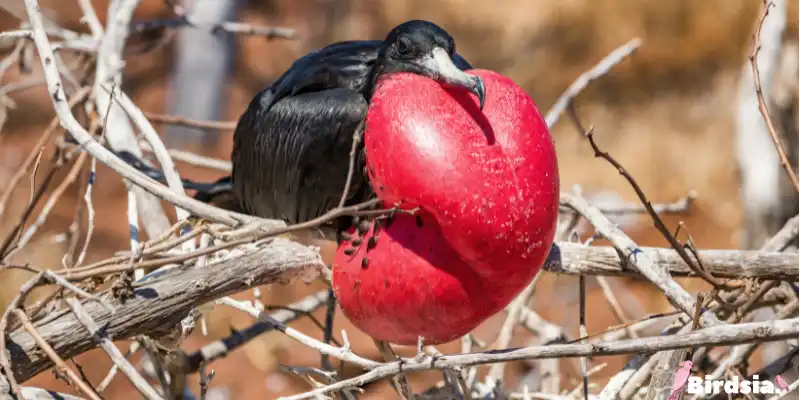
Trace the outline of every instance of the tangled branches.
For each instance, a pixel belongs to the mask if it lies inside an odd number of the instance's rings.
[[[664,391],[664,380],[668,386],[679,361],[691,356],[696,365],[709,365],[716,377],[748,374],[742,364],[760,343],[790,339],[798,336],[797,295],[791,284],[798,276],[797,256],[781,252],[799,234],[796,216],[761,251],[701,250],[671,233],[659,215],[685,212],[691,208],[695,194],[670,204],[651,204],[631,173],[594,141],[593,130],[584,128],[572,103],[583,88],[634,52],[642,42],[636,38],[615,51],[576,81],[547,116],[552,124],[567,110],[596,155],[619,171],[634,188],[641,203],[614,208],[597,208],[578,193],[561,194],[562,220],[566,226],[543,269],[548,273],[580,275],[583,290],[589,277],[598,280],[621,325],[590,335],[584,330],[569,344],[563,328],[539,316],[529,306],[536,280],[506,310],[507,315],[498,339],[476,351],[480,341],[470,334],[463,339],[462,354],[445,354],[421,342],[415,357],[391,357],[379,362],[356,354],[342,331],[343,344],[333,340],[331,318],[320,326],[326,339],[321,341],[288,325],[291,321],[333,302],[325,290],[274,312],[256,296],[252,301],[233,300],[229,295],[298,278],[330,282],[330,275],[317,250],[278,236],[302,230],[315,230],[347,214],[373,218],[398,210],[375,210],[378,201],[336,208],[314,220],[295,225],[238,214],[194,200],[184,193],[173,159],[222,170],[231,168],[228,163],[166,148],[151,123],[155,121],[230,130],[232,123],[197,121],[145,113],[119,88],[121,57],[128,35],[154,29],[176,29],[187,26],[287,39],[295,36],[291,30],[228,22],[205,26],[177,7],[175,19],[130,24],[138,1],[115,0],[116,16],[102,27],[89,1],[79,1],[91,32],[90,36],[55,27],[43,19],[37,0],[24,0],[29,20],[21,30],[2,33],[0,37],[15,40],[20,50],[35,45],[56,116],[0,199],[0,214],[23,176],[40,165],[44,147],[56,141],[57,149],[50,172],[72,165],[67,179],[53,190],[39,216],[30,224],[35,208],[51,188],[51,178],[39,183],[18,224],[2,242],[0,269],[22,269],[34,275],[20,290],[0,319],[0,397],[34,398],[43,392],[20,384],[52,366],[86,398],[100,398],[106,384],[95,387],[63,360],[100,346],[145,399],[194,397],[186,376],[200,373],[202,398],[211,378],[204,368],[267,331],[276,331],[324,355],[322,367],[284,367],[286,372],[301,376],[312,388],[287,399],[321,398],[334,393],[349,399],[370,382],[426,370],[442,370],[445,382],[419,396],[423,398],[452,395],[461,398],[485,398],[505,394],[512,398],[550,398],[558,393],[514,392],[503,386],[504,368],[493,368],[484,381],[478,380],[477,366],[519,360],[543,360],[621,354],[638,355],[600,391],[600,398],[630,398],[641,390]],[[90,232],[94,219],[92,190],[97,160],[115,171],[126,182],[130,247],[114,257],[84,265],[91,232],[79,247],[76,222],[70,229],[74,239],[60,267],[32,265],[15,260],[69,185],[81,185]],[[251,326],[187,354],[179,348],[199,317],[198,307],[212,302],[248,313],[256,320]],[[626,276],[649,282],[660,290],[674,307],[673,312],[630,320],[604,278],[609,276]],[[608,219],[609,214],[648,213],[671,248],[642,248]],[[113,150],[153,154],[167,176],[167,187],[153,180],[117,157]],[[151,383],[112,342],[131,339],[153,359],[157,384]],[[611,246],[590,246],[570,240],[578,220],[587,220]],[[534,332],[542,342],[525,348],[508,348],[517,325]],[[713,287],[708,293],[691,294],[673,279],[677,276],[701,278]],[[350,378],[328,366],[330,357],[355,366],[361,371]],[[38,304],[25,304],[32,290],[45,285],[55,289]],[[776,308],[778,320],[746,322],[758,309]],[[65,65],[59,53],[67,48],[84,54],[73,67]],[[13,64],[23,62],[23,50],[14,51],[2,63],[1,75]],[[654,320],[673,324],[661,335],[644,334]],[[591,372],[584,361],[583,382],[578,388],[588,398]],[[397,379],[399,392],[405,397],[416,397],[407,380]],[[171,223],[159,199],[174,206],[177,219]],[[142,222],[150,240],[141,241],[138,223]],[[551,378],[559,373],[557,365],[548,364]],[[561,387],[543,379],[539,388]],[[735,345],[721,354],[710,349]],[[662,364],[663,354],[673,355],[684,352]],[[656,379],[662,365],[668,377]]]

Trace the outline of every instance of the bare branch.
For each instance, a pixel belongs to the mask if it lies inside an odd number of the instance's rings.
[[[800,268],[797,262],[797,254],[755,251],[725,250],[701,250],[697,252],[702,257],[706,270],[714,276],[726,278],[756,278],[785,280],[789,281],[797,279]],[[615,248],[606,246],[597,246],[586,248],[582,245],[568,242],[558,242],[552,247],[548,259],[543,268],[554,273],[576,275],[581,274],[603,276],[625,276],[643,278],[644,274],[637,271],[632,260],[621,260]],[[693,272],[672,249],[663,248],[637,247],[637,254],[641,254],[657,268],[668,272],[673,276],[692,276]]]
[[[273,239],[240,256],[232,256],[203,268],[185,268],[148,279],[134,287],[133,297],[123,303],[118,300],[114,302],[115,314],[94,303],[85,304],[87,312],[98,325],[105,326],[107,334],[119,340],[142,334],[157,336],[165,333],[174,326],[193,308],[218,298],[259,285],[276,282],[314,270],[324,269],[324,265],[318,253],[296,243],[283,239]],[[92,337],[72,313],[59,312],[51,315],[43,321],[37,321],[37,329],[62,357],[71,357],[95,347]],[[12,369],[18,380],[24,381],[52,365],[50,360],[34,350],[35,344],[28,333],[16,330],[8,336],[8,348],[11,354]]]
[[[623,370],[612,377],[599,395],[599,400],[614,400],[618,398],[620,393],[623,388],[631,379],[638,370],[651,358],[645,355],[637,355],[630,360],[624,367]]]
[[[347,388],[356,387],[402,372],[417,372],[422,371],[528,359],[574,357],[593,357],[611,355],[638,353],[647,353],[695,346],[724,345],[757,341],[762,342],[780,340],[795,337],[800,333],[800,320],[794,319],[711,327],[684,334],[633,339],[594,344],[557,344],[506,350],[502,352],[494,352],[428,357],[420,362],[411,359],[385,364],[359,376],[302,394],[281,398],[285,400],[298,400],[311,398],[318,394],[324,394]]]
[[[287,308],[275,312],[270,315],[270,319],[257,322],[246,329],[235,332],[227,337],[208,344],[190,355],[184,355],[186,361],[183,365],[183,372],[188,374],[199,371],[202,365],[212,362],[217,359],[225,356],[232,351],[242,346],[261,334],[274,330],[276,326],[270,321],[273,320],[284,325],[295,319],[324,305],[328,298],[328,290],[313,294],[298,302],[291,304]],[[257,319],[261,311],[253,310]]]
[[[5,210],[5,206],[13,193],[13,191],[37,159],[37,155],[40,149],[49,143],[53,136],[58,131],[59,125],[59,120],[55,117],[42,134],[22,165],[7,184],[3,193],[0,197],[0,216],[2,216]],[[84,88],[75,93],[69,100],[67,106],[70,110],[78,104],[84,101],[88,96],[90,92],[90,88]]]
[[[723,376],[726,370],[740,363],[748,358],[752,353],[758,343],[749,343],[736,346],[734,346],[728,356],[719,362],[717,367],[710,375],[717,378]],[[798,301],[794,301],[782,308],[774,317],[777,319],[787,318],[791,316],[797,315],[798,307]]]
[[[90,0],[78,0],[78,3],[84,16],[83,15],[82,21],[87,24],[92,34],[95,38],[99,38],[103,35],[104,31],[103,27]]]
[[[658,214],[682,214],[686,213],[690,210],[696,199],[697,195],[696,191],[692,190],[685,196],[673,202],[660,204],[652,204],[653,210]],[[602,212],[607,215],[634,214],[648,214],[649,212],[646,206],[639,203],[625,203],[617,206],[606,207],[598,205],[598,209]],[[573,211],[563,205],[559,212],[570,212]]]
[[[174,160],[183,162],[195,166],[219,170],[228,173],[232,173],[232,165],[230,161],[222,160],[203,156],[186,151],[174,149],[169,149],[168,153]],[[143,150],[147,152],[153,152],[151,146],[145,142],[141,142],[140,145]]]
[[[670,302],[691,317],[695,311],[694,298],[671,278],[668,271],[659,266],[649,254],[643,252],[636,243],[631,240],[627,235],[615,226],[601,213],[595,208],[590,205],[581,197],[562,194],[561,198],[582,215],[589,220],[602,235],[613,243],[615,247],[627,257],[630,263],[643,275],[665,293]],[[718,325],[722,324],[712,313],[704,312],[700,323],[705,327]]]
[[[170,189],[181,195],[185,195],[180,177],[168,151],[155,130],[143,113],[124,92],[110,90],[105,86],[100,86],[104,91],[108,91],[114,101],[118,103],[127,114],[142,134],[152,150],[161,166]],[[188,218],[189,213],[181,208],[176,208],[177,217],[179,221]],[[141,151],[138,147],[138,140],[136,144],[138,152],[141,156]]]
[[[514,328],[521,322],[522,310],[526,309],[534,293],[535,286],[544,274],[539,273],[534,278],[505,309],[507,316],[497,336],[495,345],[497,349],[503,349],[509,347],[513,336]],[[492,365],[487,378],[487,385],[492,386],[503,381],[504,377],[505,365],[501,363]]]
[[[642,42],[640,38],[634,38],[616,49],[610,53],[591,69],[579,76],[560,97],[556,101],[547,114],[545,119],[548,127],[552,128],[569,105],[586,87],[590,82],[606,74],[616,65],[639,48]]]
[[[782,251],[798,236],[798,232],[800,229],[800,215],[796,215],[788,220],[781,229],[764,244],[760,250],[762,252],[778,252]]]
[[[148,400],[158,400],[163,398],[138,372],[135,368],[120,351],[104,331],[100,329],[86,310],[79,301],[73,298],[67,298],[66,302],[76,317],[86,329],[106,352],[112,360],[129,379],[136,389]]]
[[[586,130],[581,123],[573,104],[570,109],[570,115],[578,130],[585,135],[594,152],[594,156],[604,159],[616,169],[628,182],[641,202],[645,207],[652,220],[654,225],[675,251],[679,254],[686,264],[690,266],[694,272],[708,282],[716,289],[722,287],[727,288],[727,283],[722,283],[718,281],[702,267],[702,263],[699,259],[695,260],[692,259],[685,248],[680,244],[675,236],[670,231],[659,215],[654,210],[651,203],[638,183],[628,171],[613,157],[607,152],[601,151],[594,138],[593,129]]]
[[[75,386],[85,395],[92,400],[101,400],[99,396],[77,373],[67,366],[63,359],[58,354],[39,333],[27,316],[21,309],[15,309],[13,312],[22,324],[24,329],[33,339],[36,344],[47,356],[55,365],[60,372],[66,374]]]
[[[199,216],[231,226],[238,225],[246,221],[258,221],[258,218],[242,216],[203,203],[172,191],[146,176],[117,157],[93,139],[74,117],[64,99],[64,92],[60,78],[53,62],[53,53],[43,29],[37,9],[38,5],[36,0],[26,0],[25,4],[28,8],[35,42],[39,51],[43,68],[48,84],[48,91],[61,124],[87,152],[130,181],[162,199],[179,206]]]
[[[66,394],[28,386],[26,386],[21,388],[22,396],[24,400],[84,400],[83,398]]]
[[[144,112],[145,116],[153,122],[202,129],[225,130],[235,130],[237,122],[233,121],[206,121],[190,119],[184,117],[148,112]]]
[[[750,58],[755,87],[758,103],[758,108],[766,124],[769,133],[780,159],[781,165],[785,170],[796,190],[800,190],[798,183],[798,179],[785,153],[784,149],[765,102],[761,85],[761,80],[758,67],[758,54],[761,47],[761,31],[769,12],[770,7],[774,6],[774,3],[767,0],[763,0],[763,8],[753,37],[754,39],[752,51]],[[769,40],[778,42],[782,39],[779,33],[776,37],[770,37]],[[777,11],[787,13],[786,9]]]
[[[116,151],[126,151],[141,158],[141,151],[138,147],[133,126],[120,105],[112,101],[113,89],[121,90],[124,62],[122,56],[129,32],[128,27],[140,0],[116,0],[109,3],[106,33],[102,38],[97,53],[96,69],[92,92],[96,111],[103,123],[106,138],[110,147]],[[160,203],[156,198],[145,193],[141,188],[134,186],[126,179],[124,184],[130,193],[128,197],[128,213],[131,226],[137,226],[139,213],[141,213],[145,229],[151,238],[169,227],[169,222]],[[172,186],[175,180],[180,183],[179,177],[175,177],[173,171],[165,170],[172,191],[182,191],[182,186],[178,187]],[[29,7],[30,20],[35,33],[37,29],[33,9]],[[131,229],[132,248],[138,241],[138,230]],[[48,82],[48,92],[53,93],[51,80],[45,70],[45,76]],[[37,40],[40,57],[46,63],[45,53],[42,52],[42,47]],[[80,144],[79,138],[67,128]],[[107,88],[111,88],[112,93],[108,94]],[[64,125],[63,116],[58,115]],[[54,102],[57,96],[53,95]]]
[[[181,15],[177,18],[146,21],[131,25],[131,33],[140,33],[148,30],[163,29],[174,29],[186,26],[202,29],[206,29],[212,33],[225,32],[248,36],[262,36],[268,39],[282,38],[287,39],[293,39],[297,37],[296,33],[294,29],[279,27],[257,26],[244,23],[228,21],[216,22],[199,21],[190,14],[188,15]]]

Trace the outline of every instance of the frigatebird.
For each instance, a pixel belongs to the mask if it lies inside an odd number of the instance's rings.
[[[401,213],[383,223],[367,221],[354,229],[346,217],[333,223],[340,240],[331,264],[333,292],[343,311],[354,325],[377,340],[407,345],[416,344],[421,337],[430,345],[457,339],[506,306],[537,274],[550,250],[558,216],[558,167],[551,135],[533,100],[510,79],[491,71],[472,70],[470,64],[456,53],[452,38],[442,29],[429,22],[411,21],[395,27],[383,41],[340,42],[300,58],[274,83],[256,95],[240,119],[234,134],[233,175],[219,184],[228,186],[238,203],[247,213],[294,223],[309,220],[338,205],[347,179],[354,136],[363,135],[363,145],[357,148],[356,166],[346,204],[361,202],[373,196],[372,187],[388,205],[408,201],[417,210],[413,216]],[[481,111],[486,100],[486,112],[477,112],[469,91],[478,97]],[[441,90],[437,83],[463,90]],[[365,172],[367,150],[371,170]],[[485,99],[487,86],[492,93]]]
[[[374,88],[381,75],[397,72],[410,72],[425,76],[447,85],[465,88],[484,100],[484,85],[481,78],[465,73],[472,66],[455,52],[455,41],[444,29],[428,21],[413,20],[394,27],[384,41],[351,41],[334,44],[300,58],[273,84],[257,94],[238,122],[234,135],[232,186],[236,196],[246,213],[262,217],[282,219],[292,224],[315,218],[336,206],[341,198],[347,179],[354,136],[361,135]],[[364,172],[365,160],[362,146],[359,151],[346,205],[367,200],[372,194]]]
[[[383,40],[346,41],[333,44],[299,58],[274,82],[256,95],[240,118],[235,129],[232,156],[232,177],[224,178],[212,185],[184,180],[185,187],[199,191],[197,197],[209,201],[231,189],[239,208],[249,214],[265,218],[280,219],[292,224],[309,220],[319,216],[338,205],[346,185],[354,139],[363,134],[365,121],[375,86],[382,75],[400,72],[414,73],[433,79],[447,86],[465,89],[477,95],[482,109],[486,89],[481,78],[464,72],[472,68],[469,62],[457,54],[454,39],[444,29],[429,21],[411,20],[394,27]],[[354,171],[345,205],[366,201],[374,195],[364,172],[366,159],[361,144],[357,149]],[[149,170],[150,177],[161,178],[158,171]]]

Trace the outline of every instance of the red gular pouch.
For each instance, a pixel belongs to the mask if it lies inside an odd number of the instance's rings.
[[[379,80],[368,112],[364,136],[370,180],[385,208],[399,205],[402,210],[418,210],[412,215],[400,212],[371,226],[362,236],[353,228],[349,233],[357,240],[342,241],[334,260],[332,284],[345,315],[361,330],[377,339],[403,345],[414,345],[421,335],[426,344],[438,344],[459,338],[505,307],[537,274],[550,252],[558,218],[559,180],[557,161],[552,138],[541,115],[531,98],[509,78],[487,70],[470,70],[484,80],[486,100],[482,111],[475,96],[463,89],[445,87],[428,78],[408,73],[391,74]]]

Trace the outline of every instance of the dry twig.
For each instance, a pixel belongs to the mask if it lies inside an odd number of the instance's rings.
[[[145,116],[150,120],[154,122],[159,123],[189,127],[202,129],[221,130],[235,130],[237,122],[231,121],[203,121],[190,119],[178,116],[148,112],[144,112]]]
[[[125,178],[152,194],[158,197],[204,218],[233,226],[249,221],[258,221],[258,218],[243,216],[225,211],[174,192],[154,181],[120,159],[93,139],[74,117],[65,100],[63,86],[57,70],[53,62],[54,56],[44,29],[36,0],[25,0],[33,32],[33,37],[40,55],[41,60],[54,108],[62,125],[85,150]],[[99,100],[107,96],[99,96]]]
[[[517,324],[521,322],[522,310],[527,307],[534,293],[535,286],[544,274],[538,273],[534,278],[510,304],[506,309],[507,316],[498,334],[493,347],[497,349],[504,349],[509,347],[512,339],[514,330]],[[505,365],[502,363],[492,365],[487,378],[487,386],[494,387],[504,380],[504,373]]]
[[[560,97],[556,101],[547,114],[545,119],[548,127],[552,128],[569,105],[586,87],[591,81],[605,75],[616,65],[628,56],[632,54],[641,44],[641,38],[634,38],[611,52],[597,64],[592,68],[579,76]]]
[[[728,250],[701,250],[697,252],[704,261],[704,266],[709,273],[720,278],[755,278],[791,281],[797,278],[800,268],[795,255],[775,252]],[[582,274],[600,276],[621,276],[645,278],[646,274],[638,272],[631,258],[621,260],[618,253],[614,247],[598,246],[587,248],[578,244],[566,242],[557,242],[553,247],[543,268],[554,273],[575,275]],[[657,269],[667,271],[671,276],[680,277],[692,276],[692,270],[672,249],[645,247],[638,247],[637,254],[641,253],[647,257]],[[566,195],[562,199],[572,199],[573,195]]]
[[[259,321],[247,328],[233,333],[229,336],[206,345],[194,353],[183,356],[187,359],[183,364],[183,372],[187,374],[199,371],[202,365],[210,363],[217,359],[225,356],[237,348],[242,346],[259,335],[273,330],[278,327],[270,321],[275,321],[281,324],[285,324],[316,309],[325,304],[328,297],[328,291],[322,291],[312,295],[270,315],[268,320]],[[261,311],[254,308],[250,313],[255,317],[259,318]]]
[[[720,282],[703,268],[702,263],[699,259],[695,262],[690,256],[684,247],[669,230],[659,215],[655,211],[646,195],[631,174],[615,159],[607,152],[601,150],[595,141],[592,128],[586,130],[578,117],[577,112],[574,107],[570,109],[570,115],[579,131],[585,135],[589,142],[594,152],[594,157],[599,157],[604,159],[615,168],[627,180],[650,215],[657,229],[684,261],[697,274],[712,285],[714,288],[727,287],[725,283]]]
[[[26,315],[22,310],[16,309],[13,312],[21,323],[24,329],[28,332],[39,347],[55,365],[59,372],[68,376],[71,381],[84,395],[93,400],[101,400],[98,394],[74,371],[68,367],[64,361],[58,354],[44,339],[38,332]]]
[[[766,124],[767,128],[780,159],[781,165],[785,170],[793,185],[796,190],[800,190],[798,183],[798,179],[787,157],[782,144],[767,107],[763,94],[757,60],[759,51],[761,47],[761,29],[773,3],[768,0],[763,0],[763,8],[757,24],[753,37],[753,46],[751,54],[749,57],[752,67],[753,76],[758,102],[758,108]],[[785,12],[781,10],[778,12]]]
[[[694,298],[672,279],[667,271],[658,265],[650,255],[642,251],[636,243],[615,226],[601,213],[595,208],[591,206],[583,198],[575,196],[562,194],[562,198],[572,207],[590,221],[602,235],[613,243],[615,247],[619,250],[638,271],[665,293],[670,302],[677,308],[692,316],[694,312]],[[702,314],[701,323],[703,327],[722,324],[713,314],[707,312]]]
[[[54,134],[58,131],[59,125],[58,119],[54,118],[42,134],[25,160],[6,186],[3,194],[0,198],[0,216],[2,216],[6,205],[16,187],[35,162],[37,158],[38,151],[48,144]],[[67,106],[71,109],[86,99],[91,91],[88,87],[80,90],[74,94],[69,100]]]

